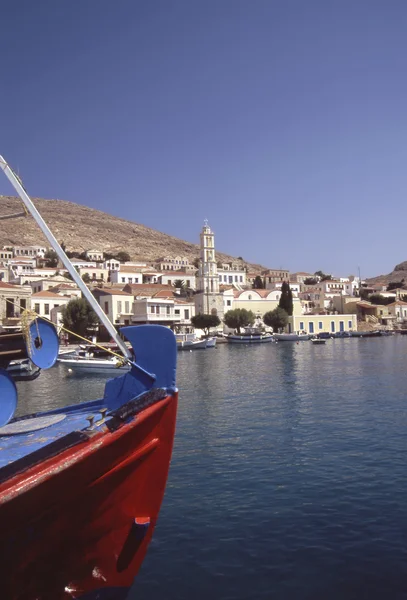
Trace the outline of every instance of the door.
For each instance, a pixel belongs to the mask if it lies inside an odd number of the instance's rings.
[[[331,332],[334,333],[335,333],[335,322],[333,321],[331,321]]]
[[[312,334],[314,333],[314,324],[315,323],[311,322],[309,324],[309,333]]]
[[[344,332],[344,322],[342,321],[341,320],[339,324],[340,326],[340,332]]]

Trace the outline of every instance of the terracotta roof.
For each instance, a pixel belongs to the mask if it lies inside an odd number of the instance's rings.
[[[15,289],[21,289],[21,286],[19,286],[0,281],[0,288]]]
[[[102,288],[104,289],[98,288],[93,289],[93,294],[101,296],[106,295],[116,295],[132,297],[134,295],[118,289],[112,289]]]
[[[66,299],[66,296],[62,296],[50,291],[42,291],[31,295],[34,298],[53,298]]]
[[[158,298],[173,298],[174,296],[174,292],[163,290],[162,290],[153,294],[153,297]]]
[[[236,290],[234,293],[235,297],[237,298],[244,293],[252,293],[257,294],[262,298],[267,298],[269,294],[271,294],[276,291],[279,291],[277,290],[257,289],[253,289],[249,290],[241,290],[243,291]]]
[[[387,306],[402,305],[406,305],[407,307],[407,302],[406,302],[399,300],[397,301],[396,301],[387,305]]]

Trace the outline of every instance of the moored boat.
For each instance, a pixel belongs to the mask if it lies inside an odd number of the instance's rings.
[[[225,339],[226,339],[228,343],[237,344],[243,344],[264,343],[268,343],[273,341],[273,336],[268,333],[263,334],[247,334],[243,335],[231,334],[227,335]]]
[[[275,333],[276,334],[273,334],[276,341],[306,341],[310,339],[311,338],[311,334],[295,333],[283,333],[279,334]]]
[[[165,488],[174,437],[178,393],[175,380],[177,355],[174,335],[168,328],[155,325],[123,327],[121,331],[131,345],[131,352],[96,301],[47,227],[19,181],[1,156],[0,165],[68,271],[120,349],[130,370],[120,377],[107,380],[102,398],[60,409],[14,418],[17,401],[17,389],[6,368],[12,359],[29,357],[38,368],[49,368],[56,362],[58,351],[58,337],[53,324],[43,319],[31,317],[23,348],[22,338],[15,338],[13,350],[6,349],[1,353],[0,391],[2,398],[0,405],[0,546],[3,550],[0,568],[2,596],[8,600],[67,600],[71,598],[91,600],[124,600],[144,557],[156,523]]]
[[[209,337],[211,338],[206,338],[206,348],[214,348],[216,347],[216,343],[217,341],[216,337]]]
[[[314,337],[309,340],[315,345],[322,345],[326,343],[326,339],[322,338]]]

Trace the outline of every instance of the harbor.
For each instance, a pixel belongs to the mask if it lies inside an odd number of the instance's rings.
[[[150,548],[129,597],[133,600],[156,600],[194,597],[205,600],[215,588],[217,598],[286,600],[305,596],[321,599],[401,597],[396,591],[404,588],[407,577],[403,549],[405,533],[401,525],[407,519],[404,430],[407,336],[328,340],[322,348],[306,343],[262,344],[247,346],[223,344],[214,351],[178,353],[179,408],[173,458],[162,509]],[[35,381],[18,383],[21,411],[47,409],[100,396],[106,380],[95,375],[73,375],[57,365]]]

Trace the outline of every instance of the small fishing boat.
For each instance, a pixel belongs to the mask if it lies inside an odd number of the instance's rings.
[[[314,337],[310,340],[313,344],[318,345],[322,345],[326,343],[326,339],[322,338]]]
[[[6,370],[12,377],[14,381],[31,381],[37,378],[41,374],[41,369],[32,363],[30,359],[27,358],[23,359],[10,361],[8,365]]]
[[[307,341],[311,338],[311,334],[297,333],[282,333],[278,334],[276,333],[274,334],[273,334],[276,341]]]
[[[109,376],[115,375],[119,375],[130,370],[132,366],[127,363],[123,362],[119,359],[115,357],[105,358],[70,356],[70,357],[57,359],[58,364],[71,369],[81,371],[85,371],[91,373],[100,373],[107,372]]]
[[[17,177],[0,155],[0,165],[39,227],[117,345],[131,370],[106,382],[103,397],[83,403],[15,418],[18,396],[15,383],[7,368],[11,361],[28,358],[38,367],[44,369],[52,367],[56,362],[59,348],[57,332],[53,324],[26,310],[27,323],[20,334],[0,334],[0,544],[2,559],[0,563],[1,597],[8,600],[80,600],[124,600],[140,567],[153,533],[164,493],[174,439],[178,392],[175,379],[177,354],[174,334],[170,329],[157,325],[126,326],[119,330],[131,346],[130,350],[91,293],[48,228]]]
[[[225,339],[226,339],[228,343],[235,344],[246,344],[265,343],[269,343],[274,341],[273,335],[269,333],[260,333],[258,334],[242,334],[244,335],[231,334],[227,335]]]
[[[194,332],[189,334],[175,334],[176,339],[177,349],[186,351],[191,350],[199,350],[206,349],[207,345],[207,340],[205,339],[201,340],[195,337]]]
[[[216,337],[209,337],[211,338],[206,338],[206,348],[214,348],[216,347],[216,343],[217,341]]]

